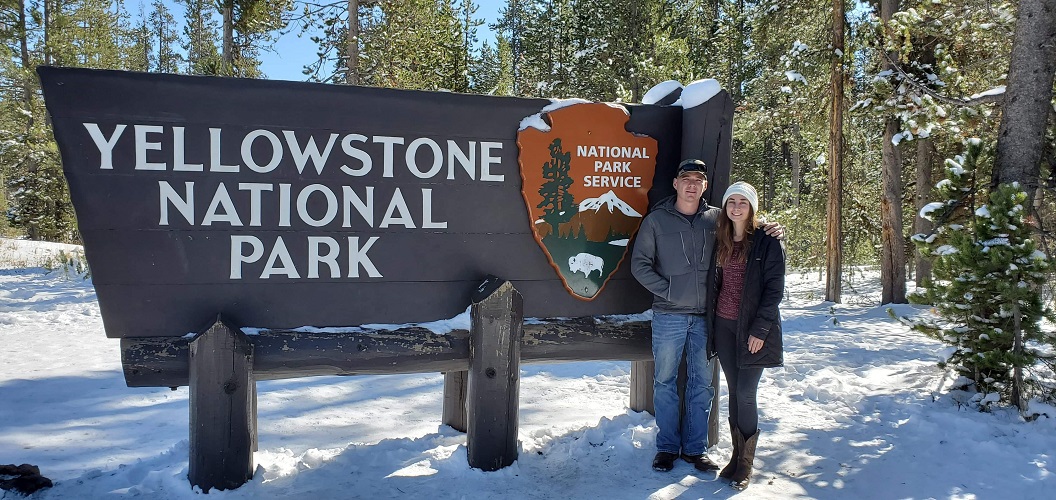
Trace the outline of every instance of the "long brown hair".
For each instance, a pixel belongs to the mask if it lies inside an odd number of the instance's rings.
[[[717,238],[718,246],[717,262],[719,267],[725,267],[729,262],[733,252],[734,242],[734,224],[728,217],[725,205],[721,208],[721,214],[719,214],[716,234]],[[759,226],[755,211],[750,205],[749,208],[749,216],[747,220],[745,242],[746,246],[744,251],[739,255],[738,260],[741,263],[746,262],[748,254],[752,244],[752,238],[755,228]]]

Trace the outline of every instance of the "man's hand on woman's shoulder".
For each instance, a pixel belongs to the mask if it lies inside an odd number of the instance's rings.
[[[779,240],[785,240],[785,235],[784,228],[781,224],[774,222],[769,222],[764,224],[763,222],[762,227],[767,235],[771,236]]]

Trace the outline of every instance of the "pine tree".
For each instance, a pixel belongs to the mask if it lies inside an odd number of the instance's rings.
[[[149,22],[152,34],[151,35],[156,47],[156,64],[153,71],[164,73],[179,73],[179,67],[182,57],[174,50],[173,45],[179,41],[179,36],[175,26],[175,22],[167,5],[160,0],[154,0],[149,18]]]
[[[102,0],[86,0],[71,2],[49,0],[41,2],[14,2],[4,5],[4,37],[0,49],[5,57],[0,58],[0,174],[6,191],[2,205],[8,205],[4,214],[11,225],[31,238],[58,241],[77,241],[74,216],[61,166],[34,70],[38,64],[49,64],[101,68],[118,68],[121,64],[120,36],[116,36],[119,20],[117,14],[109,10],[111,2]]]
[[[185,13],[185,22],[181,47],[186,54],[186,64],[185,73],[195,75],[219,75],[222,64],[221,55],[217,47],[219,36],[219,24],[212,15],[210,4],[207,0],[179,0],[183,5]]]
[[[546,180],[538,190],[543,199],[537,207],[544,209],[543,219],[551,225],[551,234],[560,234],[559,225],[571,219],[578,211],[575,206],[573,196],[568,190],[573,181],[569,174],[571,153],[563,151],[560,138],[555,138],[549,146],[551,159],[542,166],[542,175]]]
[[[1034,369],[1039,362],[1052,361],[1052,355],[1043,353],[1038,347],[1056,345],[1056,339],[1040,330],[1040,320],[1051,313],[1042,306],[1040,290],[1052,265],[1048,257],[1037,249],[1025,205],[1027,196],[1017,184],[1001,185],[990,193],[988,203],[976,206],[978,165],[983,141],[972,139],[963,158],[946,161],[947,178],[936,186],[943,200],[927,204],[921,215],[936,222],[936,231],[930,235],[917,234],[912,238],[925,254],[933,256],[935,280],[930,287],[910,296],[913,301],[933,304],[941,320],[919,320],[913,328],[951,345],[955,349],[942,366],[951,368],[975,384],[981,401],[991,401],[986,396],[994,394],[1024,410],[1026,398],[1032,395],[1053,398],[1052,388],[1045,388],[1040,380],[1022,371]]]
[[[214,5],[222,19],[222,75],[255,78],[264,77],[259,68],[260,62],[258,58],[260,51],[269,49],[275,38],[275,32],[284,28],[287,24],[286,13],[293,7],[293,0],[217,0]]]

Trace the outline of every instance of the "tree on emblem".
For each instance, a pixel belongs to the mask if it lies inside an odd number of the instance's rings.
[[[555,138],[549,146],[551,159],[543,164],[542,175],[546,180],[538,191],[543,199],[537,207],[544,209],[543,219],[550,224],[552,230],[551,234],[559,234],[559,224],[566,222],[577,212],[573,197],[568,190],[573,181],[569,174],[571,154],[562,151],[561,138]]]

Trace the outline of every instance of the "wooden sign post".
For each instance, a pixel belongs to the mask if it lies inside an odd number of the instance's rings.
[[[468,372],[467,447],[469,466],[487,471],[497,470],[513,463],[518,457],[517,437],[519,400],[520,358],[523,317],[523,301],[519,292],[507,281],[490,278],[480,286],[471,309],[470,368]]]
[[[253,374],[253,346],[240,330],[218,318],[214,324],[190,342],[189,382],[190,390],[190,457],[188,478],[191,484],[207,492],[211,489],[225,490],[237,488],[254,476],[253,452],[256,448],[256,389]]]

